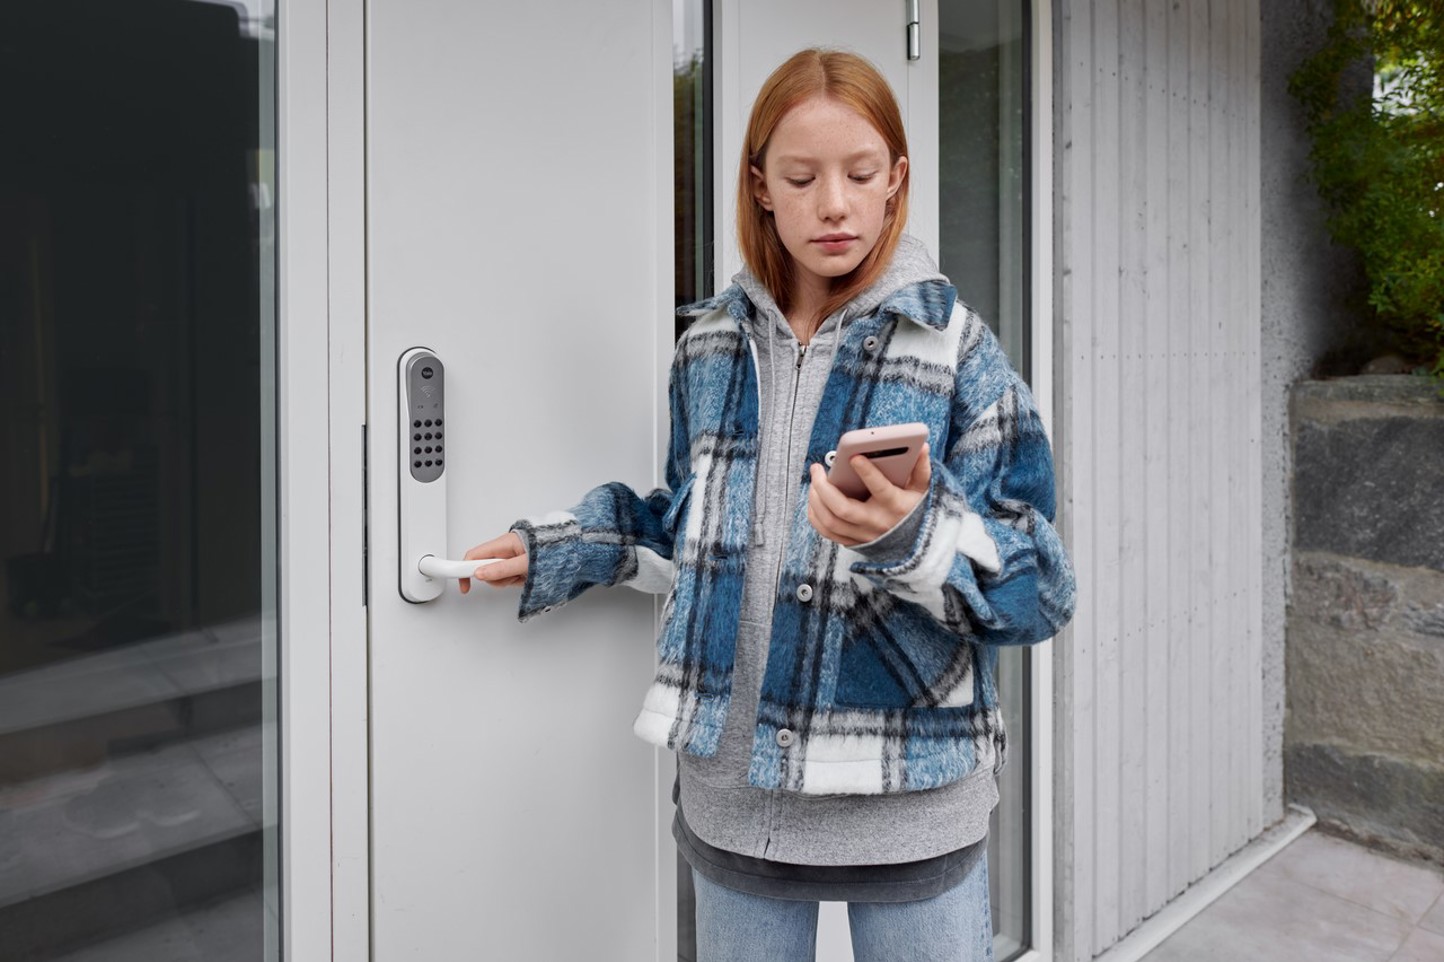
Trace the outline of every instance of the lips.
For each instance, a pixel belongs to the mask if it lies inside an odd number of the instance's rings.
[[[813,242],[825,252],[830,253],[838,253],[845,252],[857,239],[856,235],[844,234],[829,234],[814,239]]]

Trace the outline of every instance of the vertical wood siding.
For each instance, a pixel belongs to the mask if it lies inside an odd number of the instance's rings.
[[[1073,850],[1057,854],[1071,863],[1071,932],[1072,958],[1085,961],[1109,947],[1263,829],[1261,634],[1259,0],[1059,0],[1058,308],[1062,334],[1058,454],[1067,483],[1065,518],[1079,577],[1079,606],[1069,634],[1064,704],[1071,706],[1066,804]]]

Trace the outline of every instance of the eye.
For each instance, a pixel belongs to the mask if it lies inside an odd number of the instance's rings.
[[[788,183],[795,187],[801,188],[806,186],[814,179],[810,177],[805,178],[786,178]]]
[[[854,182],[861,183],[866,183],[872,180],[876,175],[876,171],[871,171],[871,172],[852,174],[851,178]]]

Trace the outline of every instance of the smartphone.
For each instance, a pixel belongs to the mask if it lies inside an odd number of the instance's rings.
[[[866,500],[871,495],[864,483],[853,468],[851,458],[860,454],[872,461],[893,484],[902,487],[911,474],[923,445],[928,439],[928,426],[920,422],[909,423],[853,430],[845,433],[840,439],[828,473],[829,481],[850,497],[859,500]]]

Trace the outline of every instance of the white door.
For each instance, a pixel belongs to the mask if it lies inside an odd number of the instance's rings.
[[[653,430],[670,319],[670,146],[656,137],[670,116],[668,57],[655,41],[657,4],[554,0],[548,3],[477,4],[454,0],[372,0],[368,25],[368,248],[373,957],[379,960],[653,958],[657,909],[654,751],[631,735],[631,723],[653,667],[654,600],[632,591],[604,592],[522,626],[516,620],[517,592],[483,590],[462,598],[451,585],[434,602],[411,604],[398,594],[397,362],[417,345],[434,350],[445,371],[444,471],[448,488],[446,539],[451,556],[503,532],[516,518],[570,505],[590,485],[614,478],[645,489],[654,482],[658,446]]]
[[[399,592],[399,447],[398,360],[412,347],[432,350],[444,369],[445,419],[441,433],[446,483],[445,549],[453,558],[522,517],[570,505],[592,484],[618,479],[644,490],[657,482],[666,421],[664,384],[673,331],[671,0],[481,4],[452,0],[370,0],[367,27],[367,202],[370,693],[373,959],[675,959],[671,944],[670,761],[632,736],[630,726],[652,671],[656,601],[628,590],[594,591],[578,603],[519,626],[514,591],[483,590],[412,604]],[[885,0],[747,2],[716,5],[719,249],[734,250],[727,206],[744,112],[769,69],[800,46],[849,46],[877,61],[907,104],[928,102],[907,58],[901,4]],[[934,188],[935,91],[931,116],[915,127],[914,198],[921,211]],[[913,228],[935,246],[936,220]],[[725,253],[716,270],[725,279],[737,264]]]

